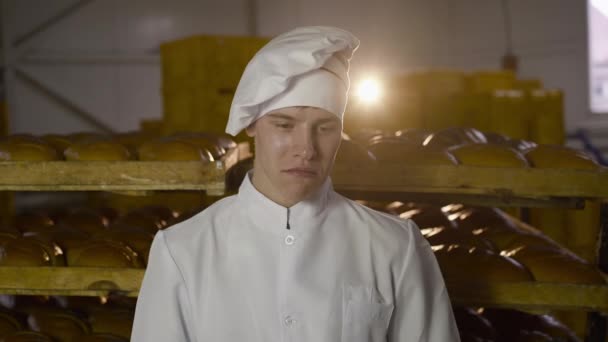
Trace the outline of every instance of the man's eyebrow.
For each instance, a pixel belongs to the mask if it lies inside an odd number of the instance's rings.
[[[332,118],[326,118],[320,119],[315,122],[315,124],[335,123],[337,123],[339,122],[339,119],[334,117],[330,117]]]
[[[295,121],[295,118],[291,116],[285,114],[279,113],[271,113],[273,114],[268,114],[268,116],[274,118],[279,119],[283,119]]]

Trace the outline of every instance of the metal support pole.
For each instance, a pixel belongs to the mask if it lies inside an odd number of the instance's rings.
[[[603,201],[601,205],[600,214],[600,232],[597,259],[597,265],[600,270],[605,273],[608,273],[608,202]],[[588,314],[587,333],[586,341],[591,342],[606,342],[608,335],[608,319],[605,314],[597,312],[592,312]]]
[[[16,68],[16,75],[21,79],[40,91],[60,105],[72,112],[80,119],[90,124],[103,133],[110,134],[114,133],[114,130],[109,126],[99,120],[91,113],[80,107],[62,95],[54,91],[20,68]]]
[[[248,34],[254,37],[258,35],[258,25],[257,0],[246,0],[247,27]]]
[[[86,5],[92,2],[94,0],[80,0],[62,10],[58,13],[49,18],[39,25],[17,38],[13,41],[12,45],[16,48],[30,40],[42,32],[46,30]]]

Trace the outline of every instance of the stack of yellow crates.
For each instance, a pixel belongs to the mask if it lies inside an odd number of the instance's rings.
[[[2,222],[2,218],[7,218],[10,214],[14,212],[14,197],[12,193],[6,192],[0,192],[0,225],[9,223],[7,222]],[[1,100],[0,103],[0,139],[8,134],[9,130],[8,115],[7,105],[5,101]]]
[[[503,134],[518,139],[527,139],[546,144],[563,144],[565,138],[563,114],[563,93],[558,90],[542,89],[542,83],[538,80],[520,80],[510,71],[481,71],[469,73],[456,70],[428,70],[392,77],[386,81],[385,94],[381,102],[373,106],[363,106],[354,98],[350,101],[345,123],[346,131],[352,131],[373,125],[380,129],[393,130],[412,128],[421,128],[434,131],[457,126],[474,127],[483,131],[490,131]]]
[[[0,135],[7,135],[9,130],[8,127],[8,114],[7,105],[5,101],[0,101]]]
[[[241,75],[249,61],[261,47],[267,43],[268,39],[254,37],[196,36],[163,44],[161,47],[163,96],[163,133],[168,134],[180,131],[200,131],[223,132],[226,124],[230,105]]]

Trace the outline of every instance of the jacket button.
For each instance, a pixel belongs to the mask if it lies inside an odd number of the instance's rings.
[[[285,318],[284,322],[286,326],[290,326],[294,324],[295,322],[296,324],[296,320],[290,316],[289,316],[285,317]]]
[[[292,235],[287,235],[285,238],[285,244],[289,245],[293,245],[295,242],[295,237]]]

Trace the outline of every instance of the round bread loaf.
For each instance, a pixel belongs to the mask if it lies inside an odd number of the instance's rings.
[[[352,140],[364,146],[368,145],[373,138],[380,136],[384,136],[386,134],[382,130],[376,129],[367,128],[363,128],[347,135],[343,133],[343,138],[345,135]]]
[[[532,273],[537,281],[583,284],[605,284],[605,280],[597,269],[583,260],[572,254],[561,252],[555,249],[536,248],[527,246],[511,250],[505,250],[501,254],[507,255],[525,265]]]
[[[4,337],[3,342],[55,342],[51,336],[38,332],[32,331],[19,331]]]
[[[553,249],[557,250],[561,248],[559,245],[545,236],[540,234],[524,233],[516,231],[510,231],[502,229],[489,229],[478,235],[490,241],[500,250],[509,250],[518,249],[522,247],[527,247],[547,249]]]
[[[177,133],[176,136],[190,136],[195,135],[206,139],[222,149],[223,151],[227,151],[230,149],[236,148],[237,144],[231,136],[225,133],[201,132],[195,132],[197,133],[189,132],[183,133]]]
[[[528,151],[537,147],[538,145],[537,143],[530,141],[518,139],[510,139],[507,141],[507,145],[512,148],[524,154]]]
[[[132,156],[127,147],[117,142],[106,140],[90,140],[92,141],[87,141],[75,143],[66,149],[64,153],[66,160],[71,161],[126,161],[132,159]]]
[[[548,336],[550,341],[579,342],[575,334],[564,325],[548,315],[535,315],[511,309],[501,309],[486,308],[482,315],[487,318],[495,328],[498,335],[505,341],[535,341],[535,337],[537,341],[545,341]]]
[[[142,268],[143,264],[138,254],[131,248],[125,244],[114,241],[104,240],[88,240],[80,246],[69,251],[67,258],[68,266],[91,267],[104,267],[127,268]]]
[[[152,228],[154,232],[159,229],[166,227],[168,223],[178,217],[179,213],[167,207],[159,205],[149,205],[143,207],[137,208],[130,211],[118,221],[122,223],[128,224],[132,222],[136,227],[141,221],[143,228]]]
[[[343,139],[341,143],[335,159],[337,163],[348,163],[352,164],[361,163],[365,165],[371,162],[375,162],[375,156],[363,146],[351,140],[347,140]]]
[[[506,215],[500,210],[496,208],[484,207],[452,206],[446,206],[443,210],[451,221],[453,221],[456,226],[462,229],[473,231],[489,227],[502,228],[510,230],[517,230],[516,224]]]
[[[413,208],[403,212],[398,215],[399,217],[413,220],[420,229],[425,229],[430,228],[441,227],[456,228],[453,222],[449,220],[447,216],[443,213],[440,207],[430,206],[418,206],[417,208]]]
[[[55,148],[43,140],[32,136],[19,135],[21,136],[10,136],[0,140],[0,161],[52,161],[59,160],[60,156]]]
[[[75,315],[65,310],[55,309],[57,310],[46,309],[44,310],[38,310],[34,311],[28,316],[27,321],[30,329],[50,336],[59,341],[78,341],[80,336],[88,334],[91,330],[87,324]]]
[[[433,228],[423,229],[422,232],[424,236],[431,245],[452,245],[452,244],[469,247],[473,247],[481,249],[485,249],[494,251],[495,248],[493,244],[485,239],[465,230],[446,227]]]
[[[133,159],[137,159],[137,151],[140,146],[149,141],[154,140],[152,135],[141,132],[127,132],[114,135],[112,138],[114,141],[126,147],[129,151]]]
[[[508,145],[511,138],[503,134],[492,132],[484,131],[483,134],[485,136],[486,140],[487,143],[491,144],[504,145]]]
[[[55,302],[48,296],[40,296],[30,295],[26,296],[18,295],[4,295],[2,299],[2,306],[11,310],[10,314],[17,318],[24,327],[27,325],[26,319],[29,314],[37,310],[49,308],[56,308]]]
[[[19,238],[9,238],[5,237],[0,237],[0,266],[51,266],[53,263],[53,258],[45,248],[41,244],[29,239]]]
[[[16,238],[22,235],[21,231],[13,226],[0,224],[0,236],[6,235],[7,236]]]
[[[203,132],[177,132],[170,137],[175,139],[175,137],[182,138],[186,138],[185,141],[190,137],[194,137],[195,141],[199,139],[209,141],[221,149],[218,151],[228,151],[229,149],[236,148],[237,144],[231,136],[225,133]]]
[[[513,167],[515,168],[528,167],[528,163],[525,157],[520,153],[512,148],[496,144],[478,143],[476,144],[468,144],[452,147],[448,151],[456,157],[462,165],[486,167]]]
[[[394,201],[387,204],[386,202],[379,202],[363,201],[359,203],[364,205],[373,209],[391,214],[397,216],[404,212],[414,209],[420,209],[425,206],[415,203],[411,202],[406,202]]]
[[[459,308],[457,307],[453,309],[456,322],[461,335],[465,334],[471,336],[470,339],[474,336],[478,338],[482,341],[495,341],[497,337],[496,332],[489,320],[476,312],[472,309],[468,308]]]
[[[15,216],[14,221],[15,225],[20,231],[25,232],[43,231],[47,230],[51,227],[53,227],[55,222],[46,213],[39,211],[32,211],[28,212],[22,213]]]
[[[41,139],[48,143],[56,149],[59,155],[63,155],[64,151],[75,142],[67,135],[48,134],[41,137]]]
[[[134,228],[118,224],[112,226],[107,230],[96,234],[92,237],[97,240],[107,240],[125,244],[131,248],[141,257],[145,264],[147,264],[149,251],[154,237],[154,233],[141,229]]]
[[[124,338],[130,338],[134,312],[130,310],[105,308],[103,309],[98,309],[94,310],[89,313],[89,319],[93,332],[103,334],[112,334]]]
[[[118,336],[111,334],[92,334],[88,335],[80,336],[79,339],[80,342],[127,342],[130,340],[129,339]]]
[[[30,314],[27,320],[30,329],[34,331],[40,332],[52,337],[58,341],[78,341],[80,336],[88,334],[90,330],[89,326],[81,319],[65,310],[47,310],[38,310]]]
[[[477,248],[457,245],[442,245],[433,247],[438,262],[444,277],[448,282],[453,281],[458,282],[471,281],[469,274],[476,274],[475,281],[482,282],[521,282],[534,280],[532,274],[520,263],[510,258],[491,252],[492,251]]]
[[[73,312],[88,314],[90,311],[95,310],[101,307],[105,307],[108,301],[108,297],[104,296],[100,297],[71,296],[70,296],[54,296],[54,299],[60,304],[59,306]]]
[[[414,128],[405,129],[399,130],[394,133],[394,136],[406,141],[410,144],[416,146],[422,146],[431,133],[426,130]]]
[[[553,338],[553,340],[569,342],[580,342],[574,331],[564,324],[560,322],[552,316],[546,314],[544,315],[538,315],[540,325],[539,330],[545,333]]]
[[[45,250],[47,254],[51,256],[51,266],[65,266],[65,258],[63,249],[54,241],[50,240],[48,241],[39,238],[35,236],[30,236],[29,233],[24,233],[22,239],[32,241],[41,247]]]
[[[22,330],[22,327],[19,321],[12,315],[7,312],[0,311],[0,338],[7,335],[11,334],[17,331]]]
[[[59,221],[58,223],[69,227],[75,228],[90,234],[93,234],[106,229],[109,224],[109,220],[105,217],[97,210],[89,208],[75,208],[70,211],[68,215]]]
[[[582,151],[575,150],[567,147],[551,145],[538,145],[537,147],[529,150],[525,155],[533,167],[538,168],[563,168],[585,170],[597,170],[602,167],[589,155]]]
[[[420,146],[413,145],[401,139],[395,138],[383,139],[372,143],[368,146],[368,150],[374,155],[379,162],[397,162],[406,163],[412,166],[439,165],[454,165],[458,164],[458,160],[451,154],[447,151]]]
[[[166,227],[171,219],[165,219],[157,216],[152,213],[141,210],[136,210],[128,213],[124,216],[119,218],[116,222],[117,226],[126,227],[134,229],[140,229],[154,234],[158,231]]]
[[[226,153],[225,149],[217,144],[217,140],[207,135],[196,133],[178,133],[168,138],[176,141],[180,141],[188,143],[210,152],[214,159],[215,160],[219,160]]]
[[[432,148],[443,150],[448,148],[465,144],[487,143],[487,139],[483,133],[477,129],[464,127],[453,127],[438,131],[427,136],[422,145]]]
[[[110,207],[106,206],[101,206],[103,207],[95,207],[94,210],[96,210],[104,219],[107,224],[114,222],[120,215],[120,212],[115,208]]]
[[[114,309],[118,309],[127,310],[134,313],[136,307],[137,301],[137,297],[126,297],[126,296],[114,293],[110,293],[107,298],[108,300],[107,304],[108,304]]]
[[[48,230],[44,231],[33,232],[25,233],[24,236],[41,241],[47,244],[51,244],[56,245],[55,251],[59,250],[63,256],[62,259],[64,259],[63,263],[65,263],[65,259],[70,250],[79,246],[86,240],[90,238],[90,234],[76,228],[59,225],[60,226],[55,226]],[[56,258],[60,258],[59,254]]]
[[[213,156],[209,150],[200,147],[187,142],[174,140],[165,138],[163,139],[152,141],[142,144],[138,150],[138,154],[141,161],[200,161],[209,162],[215,160]]]

